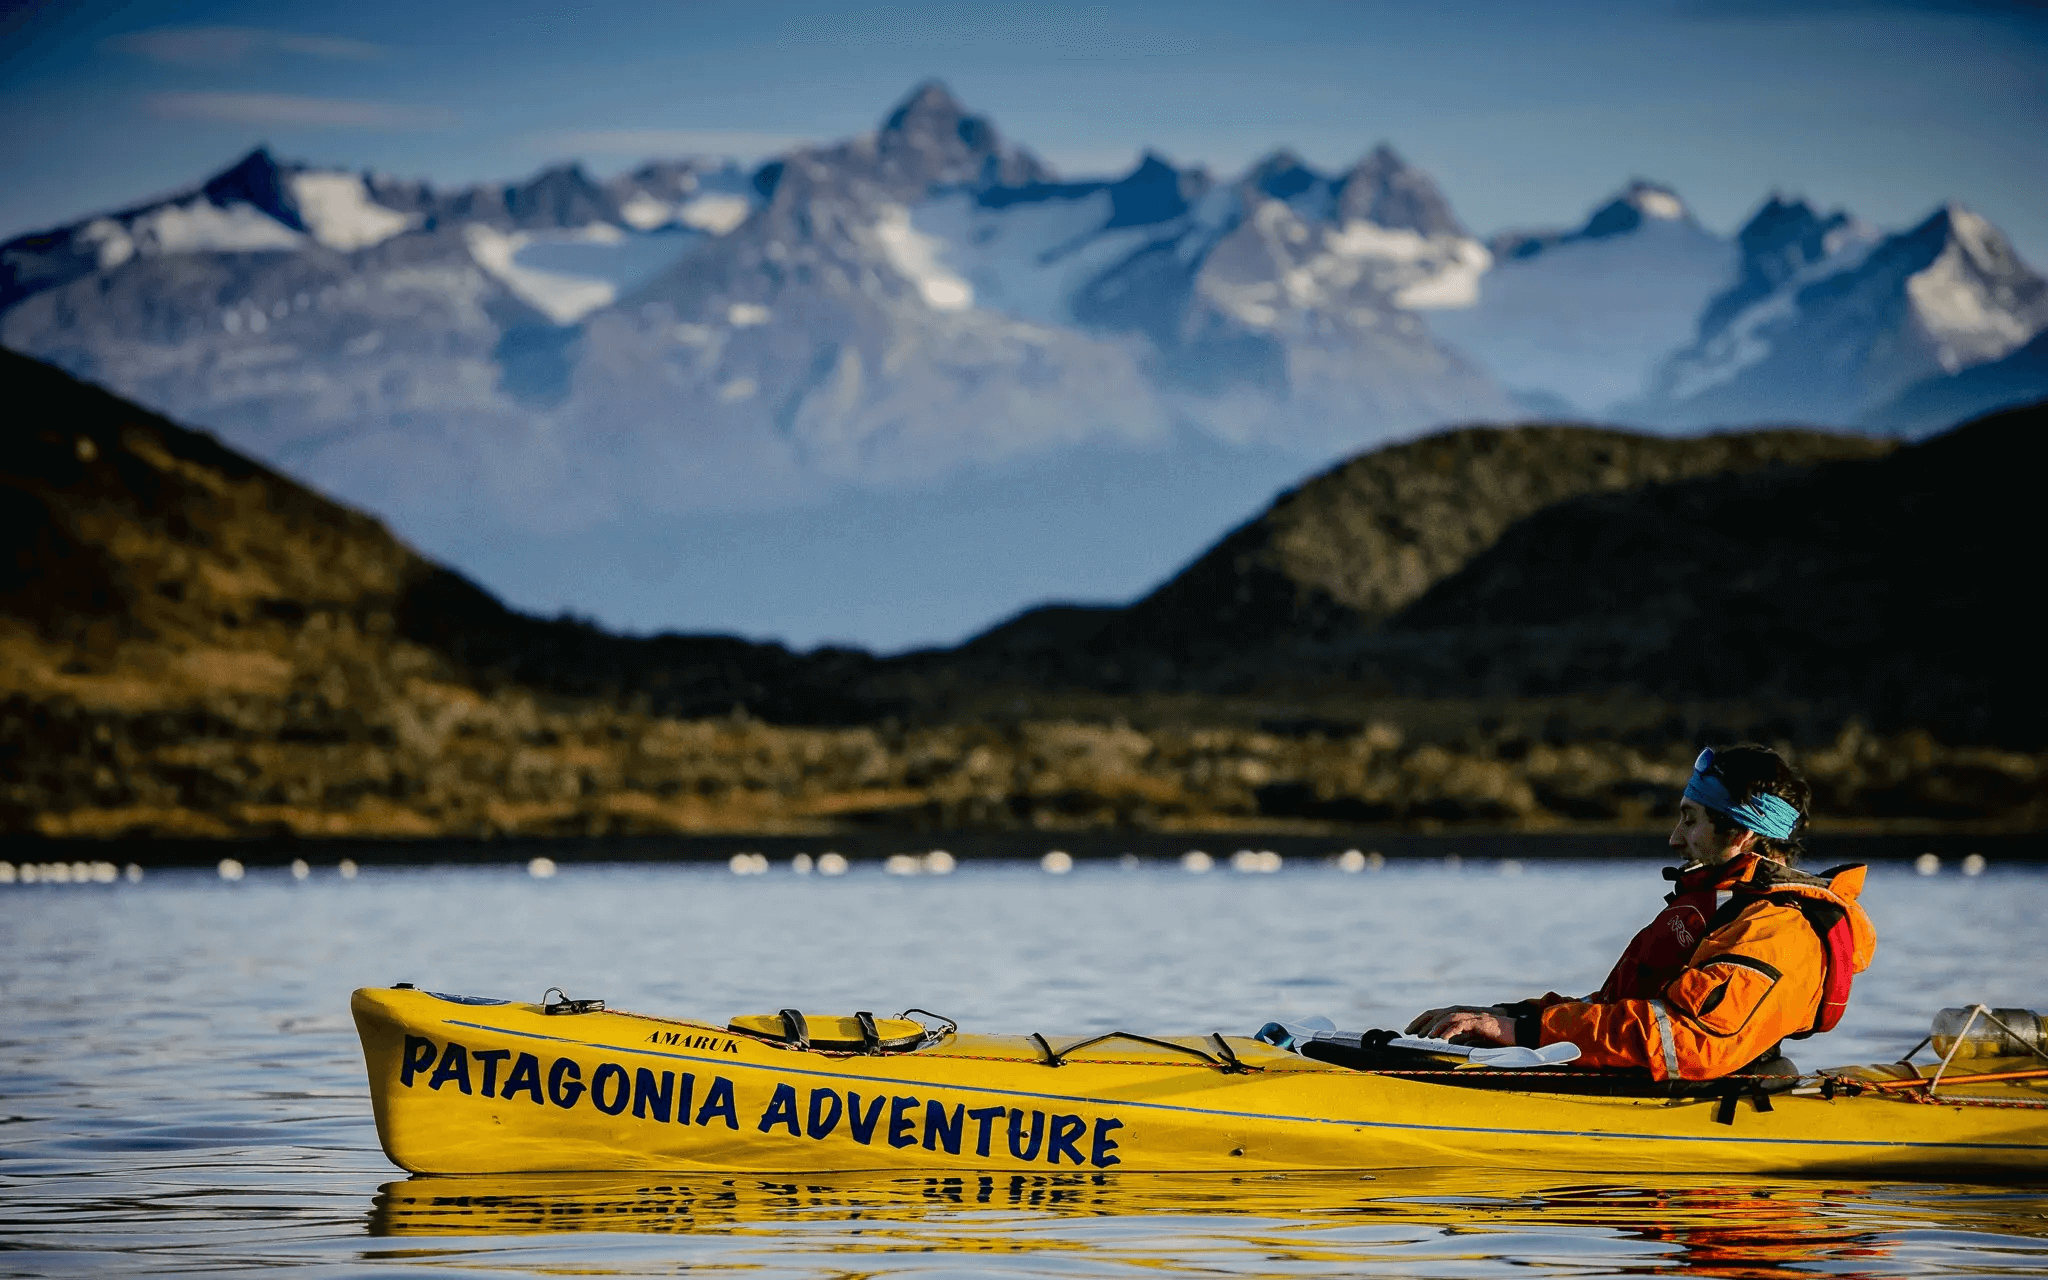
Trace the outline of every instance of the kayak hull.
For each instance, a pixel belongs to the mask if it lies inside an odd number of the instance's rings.
[[[407,989],[361,989],[353,997],[381,1146],[392,1162],[413,1173],[454,1174],[652,1170],[786,1173],[870,1170],[1004,1173],[1355,1170],[1468,1166],[1551,1171],[1963,1177],[2048,1177],[2048,1111],[2027,1104],[2043,1095],[2015,1088],[2008,1105],[1916,1103],[1868,1093],[1857,1098],[1779,1095],[1763,1111],[1748,1101],[1580,1096],[1463,1087],[1336,1067],[1234,1036],[1226,1041],[1243,1070],[1219,1068],[1209,1038],[1101,1042],[1052,1067],[1033,1038],[949,1034],[922,1051],[868,1056],[799,1049],[707,1024],[614,1012],[548,1015],[538,1005],[460,1000]]]

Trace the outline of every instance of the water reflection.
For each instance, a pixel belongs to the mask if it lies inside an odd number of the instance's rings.
[[[387,1237],[518,1237],[584,1233],[692,1236],[691,1262],[746,1266],[775,1254],[779,1269],[804,1268],[796,1255],[873,1254],[861,1273],[898,1269],[902,1255],[1013,1256],[1001,1270],[1076,1276],[1151,1267],[1234,1275],[1340,1264],[1388,1273],[1570,1273],[1734,1277],[1887,1276],[1960,1263],[1975,1274],[2039,1275],[2048,1265],[2048,1189],[1778,1182],[1561,1183],[1552,1175],[1421,1169],[1383,1174],[1286,1174],[1258,1176],[1073,1174],[922,1176],[543,1175],[409,1178],[382,1187],[370,1214],[370,1232]],[[674,1251],[650,1242],[608,1250],[607,1269],[659,1268],[677,1260]],[[539,1258],[510,1242],[496,1264]]]

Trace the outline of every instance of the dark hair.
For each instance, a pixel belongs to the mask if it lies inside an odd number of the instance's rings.
[[[1756,847],[1766,856],[1792,866],[1805,851],[1801,839],[1808,830],[1812,791],[1808,783],[1773,749],[1754,743],[1746,743],[1716,749],[1709,772],[1723,781],[1733,801],[1740,806],[1759,793],[1771,794],[1793,805],[1801,814],[1791,838],[1780,840],[1757,836]],[[1711,809],[1706,810],[1715,830],[1725,836],[1743,828],[1725,814]]]

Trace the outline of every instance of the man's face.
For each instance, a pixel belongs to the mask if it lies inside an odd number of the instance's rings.
[[[1670,846],[1682,854],[1682,864],[1719,865],[1747,851],[1755,843],[1754,833],[1738,828],[1724,835],[1716,830],[1706,809],[1692,799],[1682,799],[1679,806],[1679,815],[1668,841]]]

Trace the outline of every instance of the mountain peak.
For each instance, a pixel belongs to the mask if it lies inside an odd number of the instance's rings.
[[[1292,149],[1280,148],[1256,162],[1246,174],[1247,183],[1271,198],[1288,201],[1325,180]]]
[[[923,82],[889,114],[875,138],[875,152],[884,173],[914,188],[936,184],[964,184],[983,187],[1022,185],[1051,178],[1050,171],[1026,151],[1006,145],[996,127],[987,118],[968,112],[943,83],[935,79]]]
[[[1709,302],[1700,319],[1700,335],[1716,335],[1735,317],[1794,278],[1832,257],[1857,230],[1848,213],[1838,210],[1824,217],[1802,197],[1787,198],[1775,190],[1737,233],[1738,260],[1736,281]]]
[[[303,232],[307,230],[288,185],[289,168],[276,160],[266,145],[260,145],[241,159],[206,182],[202,188],[204,196],[217,207],[241,202],[251,205],[288,227]]]
[[[2020,258],[2002,231],[1988,220],[1957,201],[1944,202],[1918,226],[1895,239],[1901,259],[1933,265],[1937,259],[1953,250],[1964,273],[1975,277],[1975,287],[1984,291],[1988,313],[2026,317],[2027,337],[2048,321],[2048,283]],[[1930,284],[1915,296],[1925,305],[1933,305],[1934,287]],[[1965,317],[1952,307],[1939,308],[1955,312],[1946,319],[1951,326],[1965,324]],[[1885,250],[1893,248],[1889,243],[1877,252],[1889,258]]]
[[[2001,232],[1988,221],[1960,202],[1949,200],[1941,204],[1920,224],[1907,234],[1915,239],[1956,241],[1979,257],[1986,247],[2011,253]]]
[[[517,225],[541,225],[553,227],[574,227],[596,222],[615,221],[618,215],[613,198],[577,161],[546,168],[527,181],[506,191],[504,204],[507,212]]]
[[[1386,142],[1379,143],[1339,181],[1339,216],[1342,221],[1365,221],[1389,228],[1415,231],[1425,236],[1444,235],[1463,237],[1468,234],[1441,191],[1426,173],[1409,163]]]
[[[1812,234],[1823,225],[1823,220],[1811,204],[1801,197],[1786,198],[1779,192],[1773,191],[1739,231],[1737,239],[1747,253],[1753,247],[1761,247]]]
[[[1153,151],[1147,150],[1131,172],[1107,187],[1112,203],[1112,215],[1106,226],[1110,228],[1160,223],[1181,215],[1188,209],[1192,187],[1199,193],[1200,179],[1184,173]]]
[[[913,131],[935,124],[950,127],[969,117],[965,109],[941,80],[931,79],[919,84],[887,117],[882,127],[882,133],[899,133]]]
[[[1594,212],[1575,238],[1596,239],[1632,232],[1652,221],[1692,223],[1691,212],[1672,188],[1636,178],[1629,185]]]
[[[1414,167],[1387,141],[1380,141],[1350,169],[1350,175],[1365,175],[1381,180],[1409,171]]]

